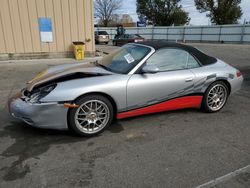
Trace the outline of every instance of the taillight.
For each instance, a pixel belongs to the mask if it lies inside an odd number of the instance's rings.
[[[238,77],[242,76],[241,72],[238,70],[236,73],[237,78]]]

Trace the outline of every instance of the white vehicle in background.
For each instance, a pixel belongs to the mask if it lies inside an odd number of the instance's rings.
[[[109,36],[109,34],[105,31],[95,31],[95,42],[96,44],[103,43],[108,44],[110,39]]]

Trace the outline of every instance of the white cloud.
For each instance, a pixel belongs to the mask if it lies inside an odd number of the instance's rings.
[[[121,9],[116,12],[119,14],[128,14],[132,17],[134,22],[138,21],[138,16],[136,12],[136,0],[123,0],[123,4]]]
[[[247,20],[245,21],[250,21],[250,0],[242,0],[241,4],[242,12],[243,10],[243,15],[241,19],[242,24],[243,23],[245,18]]]
[[[190,24],[191,25],[206,25],[210,24],[209,18],[206,17],[206,13],[200,13],[196,8],[193,0],[182,0],[181,3],[182,6],[184,10],[188,12],[189,14],[190,19],[191,17]]]

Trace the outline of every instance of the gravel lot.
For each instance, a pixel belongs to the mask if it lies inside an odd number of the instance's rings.
[[[216,114],[206,114],[196,110],[184,110],[157,114],[139,117],[118,121],[100,136],[88,139],[76,137],[65,131],[43,130],[32,128],[21,122],[12,119],[7,113],[6,104],[8,97],[24,87],[26,81],[31,79],[36,73],[48,66],[65,63],[74,63],[72,59],[50,60],[41,60],[10,62],[0,62],[0,98],[0,187],[126,187],[196,187],[203,184],[208,187],[250,187],[250,65],[250,46],[233,45],[193,44],[206,52],[238,67],[242,72],[245,79],[242,89],[237,93],[231,96],[225,108]],[[116,49],[112,46],[98,45],[97,49],[108,52]],[[213,182],[214,178],[220,178]]]

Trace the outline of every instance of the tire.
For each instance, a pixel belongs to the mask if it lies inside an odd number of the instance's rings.
[[[107,45],[109,42],[104,43]]]
[[[223,82],[221,81],[217,81],[213,83],[207,88],[207,89],[203,98],[202,105],[202,110],[205,112],[212,113],[220,111],[225,105],[227,101],[229,94],[229,89],[227,85]]]
[[[79,105],[79,107],[70,109],[68,115],[68,119],[69,129],[74,131],[73,132],[80,136],[84,136],[88,137],[95,136],[99,134],[105,130],[112,122],[114,114],[114,112],[113,107],[111,103],[108,99],[101,95],[87,95],[89,96],[84,96],[76,100],[75,104]]]
[[[117,42],[113,42],[113,46],[117,46]]]

